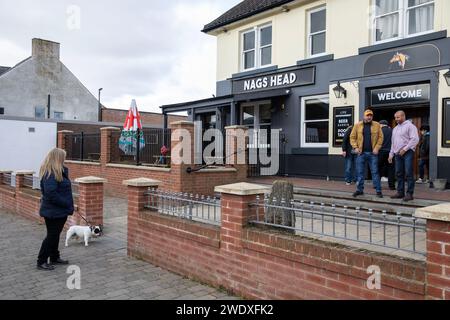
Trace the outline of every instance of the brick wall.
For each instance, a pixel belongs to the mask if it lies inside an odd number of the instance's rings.
[[[144,209],[146,187],[128,186],[128,238],[128,254],[187,277],[208,283],[214,286],[225,288],[238,295],[254,299],[448,299],[449,277],[449,229],[446,221],[444,231],[442,225],[429,225],[429,249],[427,262],[402,258],[322,241],[299,237],[272,230],[252,227],[247,224],[248,219],[257,213],[248,205],[255,200],[256,195],[239,195],[222,193],[221,208],[221,228],[162,215],[156,212]],[[373,265],[381,267],[381,290],[367,289],[368,267]]]
[[[187,174],[187,168],[193,166],[186,164],[174,164],[174,157],[172,160],[171,168],[155,168],[110,164],[112,152],[108,149],[112,146],[117,147],[118,142],[110,143],[114,137],[111,133],[120,129],[107,127],[101,129],[101,152],[100,163],[96,163],[67,161],[66,165],[69,169],[69,174],[72,179],[87,176],[92,176],[101,177],[107,180],[105,187],[105,191],[108,195],[126,198],[126,187],[122,184],[123,180],[143,177],[162,181],[162,187],[167,190],[171,191],[197,194],[202,195],[214,195],[214,186],[247,180],[247,165],[230,166],[226,168],[218,169],[209,169]],[[173,129],[185,129],[191,132],[193,138],[193,123],[182,122],[180,123],[175,123]],[[58,133],[58,146],[64,149],[64,131]],[[178,138],[172,135],[172,150],[181,142]],[[193,150],[194,141],[191,141],[192,145]]]
[[[124,123],[128,113],[128,110],[106,109],[102,109],[102,122],[120,123]],[[162,114],[145,112],[140,112],[143,126],[151,126],[162,127],[164,122],[164,118]],[[168,115],[168,122],[169,124],[173,122],[183,121],[187,120],[187,116],[180,116]]]

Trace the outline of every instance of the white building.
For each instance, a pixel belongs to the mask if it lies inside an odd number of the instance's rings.
[[[60,60],[60,43],[39,39],[32,39],[32,56],[13,67],[0,67],[0,115],[41,119],[73,120],[86,121],[98,121],[98,100]]]

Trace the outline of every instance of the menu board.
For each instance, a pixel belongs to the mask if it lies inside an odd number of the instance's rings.
[[[446,98],[448,99],[444,99],[443,110],[444,115],[443,116],[443,147],[448,148],[450,148],[450,98]]]
[[[334,125],[333,147],[341,147],[343,143],[343,139],[348,128],[354,124],[354,106],[350,106],[346,107],[338,107],[334,109],[333,121]]]

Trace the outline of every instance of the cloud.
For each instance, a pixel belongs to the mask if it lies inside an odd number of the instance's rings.
[[[158,112],[161,105],[211,97],[215,90],[216,54],[216,41],[214,37],[206,35],[200,32],[203,26],[240,1],[238,0],[221,1],[217,0],[156,0],[152,1],[130,0],[126,1],[116,0],[42,0],[38,1],[26,0],[15,0],[13,5],[8,1],[0,1],[0,65],[13,65],[30,55],[32,38],[37,37],[61,42],[61,59],[70,70],[96,95],[97,89],[103,86],[102,103],[111,108],[128,108],[132,98],[136,98],[141,110]],[[79,18],[76,10],[67,10],[79,8]],[[72,27],[78,23],[80,28]]]

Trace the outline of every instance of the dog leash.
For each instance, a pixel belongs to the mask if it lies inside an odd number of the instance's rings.
[[[86,222],[87,226],[90,226],[90,224],[77,210],[77,214]]]

